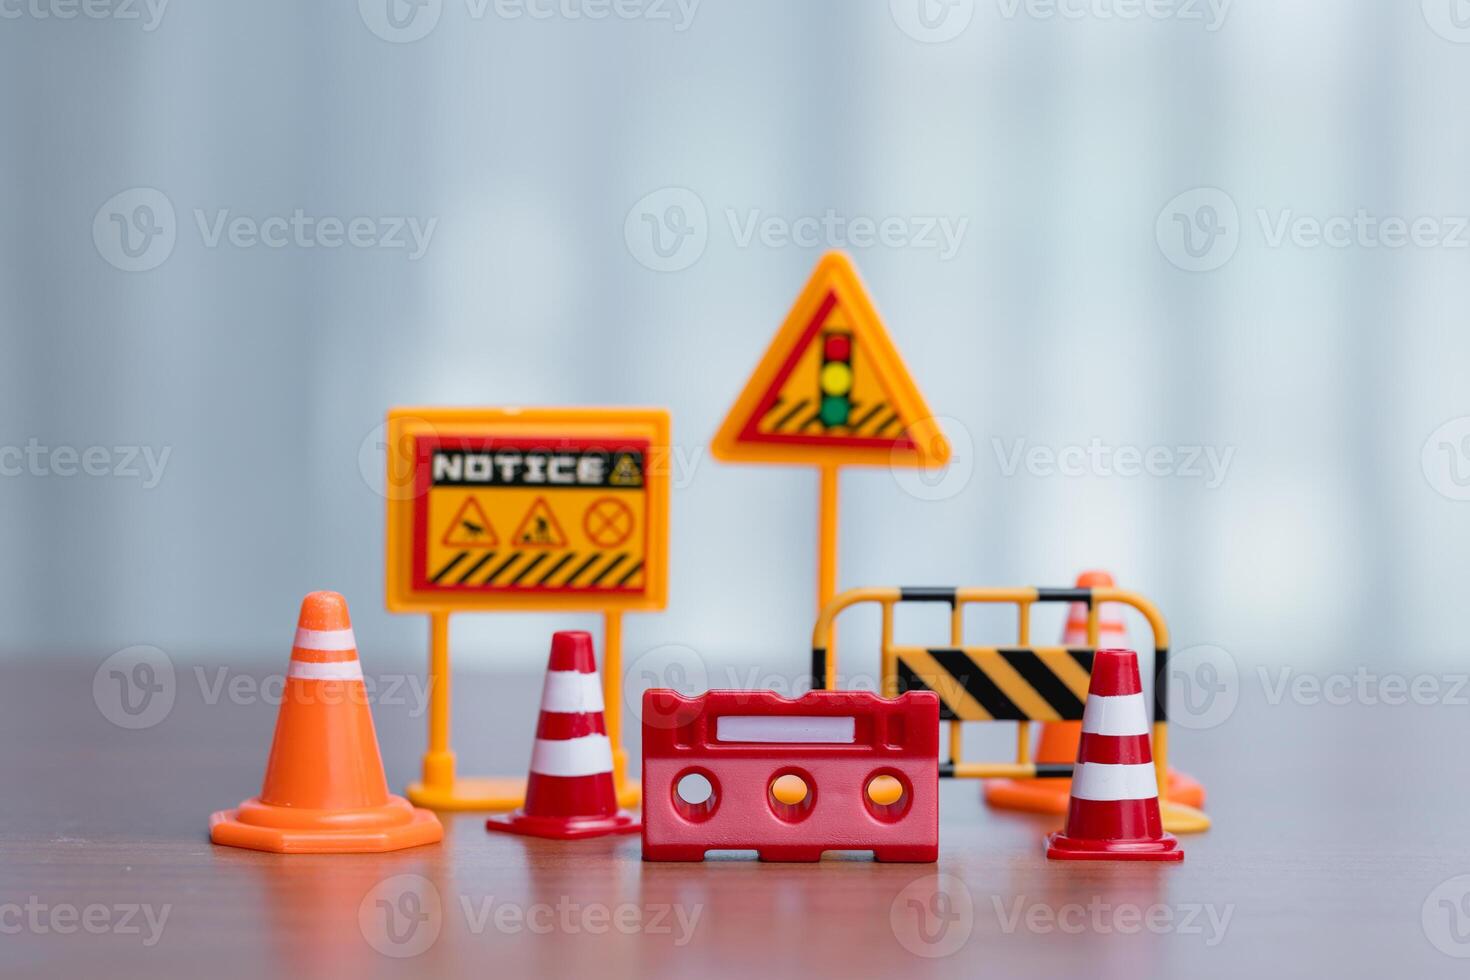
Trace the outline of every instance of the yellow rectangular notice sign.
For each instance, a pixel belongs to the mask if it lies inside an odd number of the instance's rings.
[[[388,489],[387,606],[394,612],[501,610],[657,610],[666,604],[670,421],[667,411],[656,409],[472,409],[406,408],[391,410],[388,421]]]

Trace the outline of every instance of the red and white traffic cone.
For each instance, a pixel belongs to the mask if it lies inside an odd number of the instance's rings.
[[[554,633],[523,807],[511,813],[490,817],[486,829],[563,840],[639,831],[640,825],[637,815],[619,810],[613,779],[612,749],[605,727],[603,696],[590,634],[579,630]]]
[[[1061,860],[1182,861],[1184,854],[1175,838],[1163,830],[1157,790],[1157,773],[1152,761],[1148,719],[1135,651],[1113,649],[1096,651],[1090,681],[1065,830],[1047,837],[1047,857]]]
[[[984,793],[987,804],[996,808],[1059,814],[1068,812],[1070,781],[1066,779],[1046,778],[1025,780],[998,779],[986,781]],[[1068,764],[1076,759],[1082,724],[1073,721],[1042,723],[1034,757],[1037,764]],[[1128,644],[1126,626],[1116,603],[1101,603],[1098,612],[1098,648],[1125,648]],[[1197,808],[1204,806],[1205,788],[1191,776],[1171,768],[1168,773],[1168,797],[1171,802]],[[1089,648],[1087,635],[1088,605],[1080,602],[1070,604],[1061,645],[1077,649]],[[1115,582],[1111,573],[1101,570],[1091,570],[1080,573],[1075,582],[1077,588],[1113,587]]]

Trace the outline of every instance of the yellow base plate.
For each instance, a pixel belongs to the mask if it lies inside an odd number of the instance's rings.
[[[1178,834],[1200,833],[1208,830],[1212,824],[1210,818],[1200,810],[1180,803],[1167,800],[1161,803],[1161,814],[1163,826],[1166,831]]]
[[[422,782],[416,782],[408,786],[405,795],[416,805],[442,811],[491,811],[502,812],[512,810],[524,803],[526,779],[512,777],[461,777],[446,785],[428,785]],[[617,795],[619,807],[629,808],[638,806],[641,801],[641,783],[627,782],[618,787]]]

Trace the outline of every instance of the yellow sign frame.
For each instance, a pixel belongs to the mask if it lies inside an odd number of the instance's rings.
[[[451,673],[449,655],[449,614],[470,611],[593,611],[604,615],[604,633],[601,663],[607,733],[613,747],[615,784],[620,806],[636,806],[641,795],[638,783],[627,779],[626,755],[621,739],[622,612],[663,610],[667,603],[671,437],[670,413],[660,408],[478,408],[404,407],[390,409],[387,419],[387,534],[385,554],[385,598],[389,611],[430,615],[428,748],[423,759],[422,779],[410,785],[405,794],[416,804],[442,810],[505,810],[522,804],[526,782],[519,778],[457,776],[456,756],[450,746]],[[477,445],[479,441],[557,452],[566,448],[607,450],[615,461],[622,450],[642,450],[643,554],[642,587],[636,590],[587,589],[581,592],[524,590],[478,591],[423,589],[430,523],[425,516],[431,482],[424,479],[425,447]],[[538,490],[537,494],[579,493],[591,502],[605,485],[591,487]]]

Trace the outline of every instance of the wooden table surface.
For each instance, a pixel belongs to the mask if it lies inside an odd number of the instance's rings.
[[[561,844],[485,833],[479,815],[449,817],[444,844],[382,855],[286,857],[211,846],[207,815],[257,791],[276,708],[248,686],[268,671],[240,675],[236,694],[214,688],[220,674],[177,659],[177,697],[164,719],[141,731],[119,728],[102,715],[92,689],[98,659],[65,666],[25,661],[7,668],[0,709],[5,791],[0,800],[0,976],[122,977],[311,975],[527,977],[823,975],[866,976],[1242,977],[1467,976],[1469,960],[1470,822],[1470,710],[1458,703],[1429,706],[1271,704],[1253,671],[1245,671],[1239,707],[1227,722],[1209,731],[1174,730],[1174,758],[1207,784],[1216,829],[1187,839],[1183,866],[1048,863],[1040,846],[1051,819],[987,811],[975,782],[947,781],[942,788],[941,857],[937,865],[882,865],[854,857],[794,866],[725,859],[696,865],[644,865],[636,836]],[[523,772],[539,678],[465,674],[456,681],[456,744],[464,772]],[[425,723],[409,697],[374,707],[390,782],[399,789],[416,772]]]

